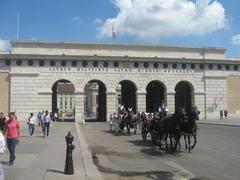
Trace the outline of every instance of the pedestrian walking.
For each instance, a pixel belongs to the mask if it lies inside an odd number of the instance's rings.
[[[45,111],[45,113],[43,117],[43,122],[44,126],[43,131],[43,138],[50,136],[49,135],[49,131],[50,123],[53,121],[51,119],[48,111]]]
[[[220,110],[220,120],[223,120],[223,112],[224,111]]]
[[[38,122],[38,126],[41,126],[41,120],[42,112],[38,112],[37,116]]]
[[[3,115],[5,114],[1,112],[0,115],[0,130],[3,131],[5,126],[6,120],[5,116]]]
[[[9,116],[9,120],[6,122],[5,127],[4,133],[6,136],[6,140],[8,149],[10,154],[9,161],[9,165],[11,166],[13,165],[16,158],[15,151],[16,145],[18,144],[20,135],[20,129],[19,131],[20,125],[19,121],[15,118],[15,113],[10,113]]]
[[[0,154],[1,154],[5,153],[6,149],[6,144],[5,146],[6,142],[5,144],[5,139],[3,135],[2,130],[0,130]],[[0,180],[4,180],[4,173],[3,168],[1,162],[0,163]]]
[[[194,110],[196,115],[196,120],[199,120],[200,111],[198,110],[197,106],[194,106]]]
[[[55,123],[58,119],[58,113],[56,111],[54,114],[54,121]]]
[[[30,117],[28,119],[28,123],[27,121],[29,132],[30,137],[32,137],[34,133],[35,128],[36,120],[33,113],[30,113]]]
[[[228,113],[228,111],[226,110],[224,110],[224,115],[225,119],[227,119]]]

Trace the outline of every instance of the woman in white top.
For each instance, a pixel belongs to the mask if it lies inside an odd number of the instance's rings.
[[[3,135],[1,129],[0,132],[0,154],[6,153],[5,152],[6,149],[5,144],[5,139]],[[3,168],[1,162],[0,163],[0,180],[4,180],[4,173]]]
[[[33,136],[34,131],[36,122],[35,116],[34,118],[33,113],[30,113],[30,117],[28,119],[28,123],[27,121],[29,129],[29,133],[30,137]]]

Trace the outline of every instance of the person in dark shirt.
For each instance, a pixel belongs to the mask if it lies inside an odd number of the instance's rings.
[[[5,124],[6,120],[5,115],[4,117],[4,113],[1,112],[0,115],[0,130],[3,131],[4,129]]]
[[[220,110],[220,120],[223,120],[223,112],[224,111]]]

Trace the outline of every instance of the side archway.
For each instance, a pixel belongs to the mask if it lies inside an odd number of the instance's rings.
[[[175,90],[175,111],[179,108],[184,108],[188,114],[191,110],[191,108],[194,104],[194,89],[191,83],[187,81],[181,81],[176,85]]]
[[[134,113],[136,113],[137,109],[136,95],[137,89],[136,85],[131,81],[129,80],[123,80],[119,82],[116,89],[118,97],[118,105],[124,105],[126,109],[127,108],[131,107]]]
[[[102,81],[94,79],[95,80],[91,80],[85,85],[84,90],[85,94],[84,105],[84,112],[85,120],[92,121],[97,121],[101,122],[102,121],[106,121],[106,111],[107,113],[106,104],[106,87],[104,83]]]
[[[166,104],[166,88],[164,84],[162,82],[158,81],[154,80],[156,81],[152,81],[149,83],[148,84],[146,88],[147,93],[146,96],[146,112],[157,112],[159,108],[162,103]]]
[[[55,113],[57,113],[59,118],[65,121],[74,121],[75,119],[75,94],[74,96],[75,88],[73,84],[73,83],[68,80],[64,79],[60,79],[55,82],[52,87],[52,115]]]

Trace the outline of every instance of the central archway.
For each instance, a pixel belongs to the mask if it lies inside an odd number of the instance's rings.
[[[136,104],[136,93],[137,89],[135,84],[132,82],[128,80],[124,80],[120,82],[119,81],[118,87],[120,88],[119,91],[121,92],[120,95],[120,99],[121,99],[119,103],[125,106],[125,108],[131,107],[132,108],[134,113],[136,113],[137,109]]]
[[[194,96],[193,98],[194,90],[192,84],[186,81],[182,81],[178,83],[175,88],[175,110],[177,110],[179,108],[185,108],[186,112],[189,113],[191,112],[191,109],[194,104]]]
[[[166,88],[163,83],[162,83],[158,81],[152,81],[147,85],[146,90],[147,91],[146,98],[146,112],[152,113],[153,112],[157,112],[161,104],[164,103],[166,106]]]
[[[87,85],[86,83],[84,90],[85,92],[85,103],[84,108],[85,120],[90,121],[95,121],[102,122],[106,121],[106,87],[104,83],[99,80],[90,80]]]
[[[74,93],[75,89],[74,84],[69,81],[65,79],[62,79],[55,82],[52,87],[52,115],[55,113],[57,113],[60,120],[65,121],[74,121],[75,119],[75,97]]]

